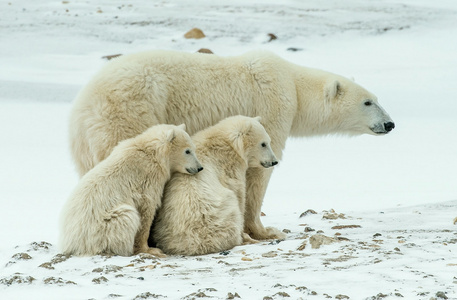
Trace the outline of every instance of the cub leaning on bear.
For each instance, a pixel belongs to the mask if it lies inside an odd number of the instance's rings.
[[[173,173],[195,174],[203,169],[195,154],[195,147],[189,135],[184,131],[185,126],[161,125],[156,125],[136,137],[120,142],[108,157],[83,176],[71,195],[64,207],[61,216],[60,246],[63,253],[81,256],[87,256],[101,254],[110,254],[128,256],[139,253],[148,253],[158,256],[164,256],[161,250],[154,248],[149,248],[147,241],[153,219],[157,209],[160,205],[164,186]]]
[[[260,122],[260,117],[253,118],[242,116],[235,116],[224,119],[217,124],[199,132],[191,138],[196,146],[196,153],[205,168],[204,172],[191,176],[180,173],[175,174],[165,187],[162,202],[162,206],[157,212],[151,232],[150,241],[167,254],[192,255],[199,255],[227,250],[243,243],[250,243],[255,242],[244,231],[244,217],[246,201],[246,171],[250,168],[268,168],[277,164],[278,162],[270,146],[270,138]]]

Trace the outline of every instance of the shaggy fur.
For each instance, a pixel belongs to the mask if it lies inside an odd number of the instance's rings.
[[[90,171],[81,179],[63,209],[61,217],[61,227],[60,246],[63,253],[84,256],[100,254],[112,254],[126,256],[138,253],[148,253],[159,256],[164,256],[160,249],[148,248],[147,241],[155,212],[160,205],[164,186],[174,172],[195,174],[202,168],[194,153],[195,148],[189,136],[184,130],[184,124],[179,127],[168,125],[156,125],[137,137],[121,142],[106,159]]]
[[[270,145],[270,138],[257,118],[235,116],[226,119],[211,127],[196,134],[192,138],[197,148],[196,152],[205,167],[204,171],[194,176],[179,174],[174,175],[165,188],[162,207],[158,211],[152,231],[153,239],[158,247],[167,254],[196,255],[218,252],[230,249],[242,243],[243,239],[244,218],[246,187],[246,172],[248,168],[268,168],[278,163]],[[245,242],[253,242],[249,237],[245,236]]]
[[[135,136],[151,125],[162,123],[176,124],[185,123],[191,135],[218,122],[226,117],[236,115],[261,116],[264,125],[272,140],[272,148],[280,160],[288,136],[303,136],[324,135],[332,133],[355,134],[383,134],[388,132],[384,125],[392,120],[378,104],[375,96],[352,81],[340,76],[319,70],[299,66],[288,62],[268,52],[252,52],[238,57],[223,57],[198,53],[193,54],[165,51],[152,51],[122,56],[111,61],[96,75],[80,93],[75,101],[71,116],[70,133],[72,154],[80,175],[84,174],[105,158],[119,141]],[[271,171],[258,168],[250,168],[247,173],[247,195],[245,219],[245,230],[255,239],[283,238],[284,234],[277,230],[265,229],[260,220],[260,210]]]

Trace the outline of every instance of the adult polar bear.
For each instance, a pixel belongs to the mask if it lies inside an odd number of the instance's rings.
[[[138,135],[152,125],[161,123],[178,124],[185,123],[187,130],[191,135],[231,115],[261,116],[262,123],[272,140],[272,149],[280,160],[287,136],[308,136],[338,133],[356,135],[365,133],[383,136],[395,127],[389,116],[378,103],[374,95],[352,81],[335,74],[292,64],[269,52],[251,52],[237,57],[221,57],[214,55],[165,51],[150,51],[122,56],[111,61],[84,87],[77,97],[71,114],[70,135],[72,155],[81,176],[107,157],[119,141]],[[253,168],[247,171],[245,223],[245,231],[255,239],[284,238],[284,234],[277,229],[264,227],[260,220],[260,210],[271,171]]]

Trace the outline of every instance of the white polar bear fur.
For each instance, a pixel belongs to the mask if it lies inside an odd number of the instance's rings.
[[[164,186],[174,172],[196,173],[201,167],[194,153],[195,148],[189,136],[184,130],[184,124],[179,127],[170,125],[156,125],[137,137],[121,142],[106,159],[82,177],[62,210],[61,219],[60,246],[63,253],[81,256],[88,256],[100,254],[112,254],[126,256],[142,252],[163,256],[160,250],[148,247],[147,242],[153,218],[157,209],[160,205]]]
[[[191,135],[218,122],[226,117],[236,115],[261,116],[264,125],[272,140],[272,148],[280,160],[288,136],[309,136],[335,133],[350,134],[387,134],[383,124],[392,120],[379,105],[374,95],[352,81],[340,76],[327,72],[295,65],[267,52],[251,52],[241,56],[227,57],[197,53],[193,54],[168,51],[151,51],[122,56],[111,61],[84,87],[75,100],[70,122],[70,135],[72,155],[79,173],[83,175],[109,155],[116,144],[121,140],[135,136],[150,126],[160,123],[178,124],[185,123]],[[255,239],[283,238],[284,234],[277,230],[266,230],[260,220],[260,210],[271,171],[252,167],[247,174],[247,195],[245,219],[245,231]],[[363,105],[368,101],[374,105]]]
[[[196,153],[206,170],[194,176],[190,176],[183,174],[175,174],[165,187],[162,206],[158,211],[152,230],[152,236],[157,247],[167,254],[182,255],[199,255],[218,252],[235,247],[243,242],[246,177],[248,167],[256,168],[271,167],[277,163],[276,157],[270,147],[270,138],[257,118],[234,116],[223,120],[215,125],[197,133],[191,138],[196,146]]]

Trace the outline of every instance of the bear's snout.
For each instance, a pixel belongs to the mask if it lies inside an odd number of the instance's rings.
[[[387,122],[385,123],[384,124],[384,129],[387,131],[385,132],[389,132],[395,128],[395,124],[392,122]]]
[[[274,160],[276,161],[270,161],[262,162],[261,165],[265,168],[269,168],[274,166],[278,164],[278,161]]]
[[[200,166],[196,168],[186,168],[186,170],[188,173],[193,175],[198,173],[202,171],[204,168],[201,166]]]

